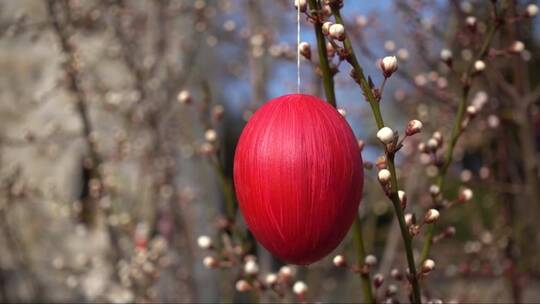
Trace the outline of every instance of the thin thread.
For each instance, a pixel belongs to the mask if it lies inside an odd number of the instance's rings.
[[[297,93],[300,93],[301,80],[300,75],[300,1],[297,1],[297,28]]]

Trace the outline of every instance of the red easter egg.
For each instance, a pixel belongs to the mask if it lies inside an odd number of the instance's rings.
[[[242,132],[236,149],[234,163],[234,181],[240,208],[248,227],[258,241],[275,256],[286,262],[302,265],[310,264],[329,254],[342,241],[356,216],[363,189],[363,171],[361,155],[354,134],[345,119],[331,106],[317,97],[300,94],[291,94],[272,99],[265,104],[252,116]]]

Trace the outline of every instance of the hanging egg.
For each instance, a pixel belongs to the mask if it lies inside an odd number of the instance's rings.
[[[286,262],[302,265],[311,264],[327,255],[338,246],[345,236],[355,218],[361,198],[363,186],[363,171],[361,155],[354,134],[345,119],[331,106],[317,97],[300,94],[291,94],[272,99],[265,104],[252,116],[242,132],[236,149],[234,163],[234,180],[239,206],[248,227],[258,241],[275,256]]]

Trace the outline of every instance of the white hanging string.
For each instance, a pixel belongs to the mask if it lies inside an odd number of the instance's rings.
[[[301,80],[300,77],[300,0],[296,0],[297,18],[297,93],[300,93]]]

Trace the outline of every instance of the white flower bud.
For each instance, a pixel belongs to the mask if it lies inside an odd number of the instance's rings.
[[[251,290],[251,286],[250,283],[245,280],[238,280],[235,285],[237,291],[240,292],[245,292]]]
[[[373,280],[374,286],[375,288],[379,288],[384,282],[384,276],[382,274],[378,273],[373,276]]]
[[[203,249],[208,249],[212,247],[212,242],[211,238],[205,235],[202,235],[198,237],[197,242],[198,246]]]
[[[322,24],[322,31],[324,35],[329,35],[330,33],[330,28],[333,24],[332,22],[328,21],[327,21]]]
[[[300,54],[304,57],[309,60],[311,59],[311,48],[309,43],[307,42],[301,42],[298,46],[298,50]]]
[[[470,201],[473,197],[473,192],[471,189],[467,188],[462,188],[464,189],[461,189],[459,194],[458,196],[458,200],[461,202],[465,202]]]
[[[279,271],[279,274],[282,278],[287,279],[291,278],[294,274],[294,273],[293,269],[289,266],[282,266]]]
[[[391,284],[388,286],[387,293],[387,294],[391,296],[391,295],[395,295],[397,293],[398,289],[398,288],[395,284]]]
[[[276,284],[278,280],[278,276],[276,274],[272,273],[265,275],[265,281],[267,285],[272,285]]]
[[[379,140],[383,143],[385,144],[389,144],[393,142],[395,137],[394,131],[391,128],[387,127],[383,127],[378,131],[376,135]]]
[[[396,47],[396,43],[395,42],[391,40],[388,40],[384,42],[384,49],[389,52],[393,52],[394,51]]]
[[[469,116],[474,117],[477,113],[477,109],[476,107],[471,105],[466,108],[466,111]]]
[[[473,28],[475,27],[477,23],[477,19],[473,16],[468,16],[466,19],[466,23],[469,27]]]
[[[447,62],[451,60],[452,60],[453,55],[451,50],[447,49],[442,49],[440,53],[440,57],[443,61]]]
[[[307,0],[295,0],[294,2],[295,8],[299,9],[301,13],[302,12],[306,12],[307,10]]]
[[[329,28],[329,35],[334,39],[340,40],[341,41],[345,40],[345,29],[343,25],[339,24],[332,24]]]
[[[378,172],[378,180],[383,184],[387,184],[389,181],[391,177],[391,175],[390,171],[386,169],[383,169]]]
[[[402,209],[405,209],[407,205],[407,197],[405,192],[401,190],[398,190],[398,195],[401,205]]]
[[[424,218],[424,222],[428,223],[432,223],[436,221],[439,218],[440,214],[438,210],[434,209],[429,209],[427,213],[426,213]]]
[[[514,53],[520,53],[524,51],[525,50],[525,46],[523,42],[519,41],[514,41],[510,47],[510,51]]]
[[[423,264],[421,269],[422,273],[426,274],[432,271],[435,267],[435,262],[433,260],[429,259],[426,259]]]
[[[402,48],[397,51],[397,56],[398,56],[400,60],[406,61],[409,57],[409,51],[407,49],[403,48]]]
[[[409,121],[406,128],[406,132],[405,132],[407,136],[410,136],[420,132],[423,126],[422,122],[418,120],[412,120],[410,121]]]
[[[475,71],[480,72],[484,71],[486,67],[486,64],[481,60],[477,60],[476,62],[475,60],[474,67]]]
[[[340,255],[336,255],[333,259],[333,264],[337,267],[342,267],[346,265],[346,261],[344,257],[345,256]]]
[[[384,77],[387,78],[391,76],[398,68],[397,60],[396,56],[385,56],[380,62],[380,68],[382,69]]]
[[[405,219],[406,226],[409,226],[413,224],[413,214],[409,213],[408,213],[404,215],[404,221]]]
[[[436,185],[431,185],[429,189],[429,191],[432,196],[436,196],[440,194],[440,187]]]
[[[538,13],[538,6],[535,4],[529,4],[526,8],[526,15],[529,17],[533,17],[537,15]]]
[[[439,141],[438,141],[434,138],[430,138],[427,142],[426,147],[431,151],[435,151],[439,146]]]
[[[205,139],[209,142],[214,142],[216,141],[218,136],[216,131],[212,129],[208,129],[205,133]]]
[[[293,292],[297,295],[304,295],[308,290],[308,286],[302,281],[297,281],[293,286]]]
[[[181,90],[183,91],[180,91],[177,97],[178,101],[182,104],[189,104],[191,101],[191,96],[190,92],[186,90]]]
[[[255,260],[249,259],[251,260],[247,260],[244,266],[244,272],[249,275],[254,275],[258,273],[259,269],[259,267]]]
[[[218,262],[214,257],[210,256],[206,256],[203,260],[203,265],[207,268],[211,269],[212,268],[216,268],[218,266]]]
[[[378,261],[376,257],[375,256],[370,254],[365,257],[364,263],[367,265],[372,267],[376,265]]]

